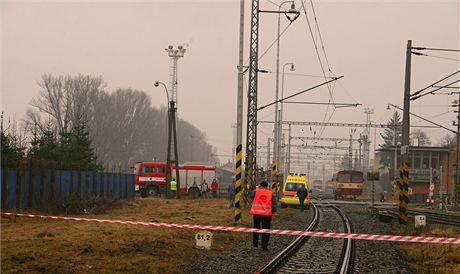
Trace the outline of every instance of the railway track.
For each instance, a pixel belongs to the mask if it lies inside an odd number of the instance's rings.
[[[408,216],[413,218],[416,215],[425,215],[427,223],[434,223],[452,226],[458,228],[460,228],[460,216],[456,215],[442,213],[425,211],[424,210],[410,209],[408,211]],[[398,208],[395,208],[391,209],[392,214],[396,216],[398,215]]]
[[[346,239],[319,238],[317,237],[301,237],[296,239],[286,248],[282,251],[266,265],[258,270],[256,273],[352,273],[354,256],[354,240]],[[352,225],[344,213],[337,206],[331,206],[321,207],[314,205],[313,210],[314,217],[309,225],[305,230],[310,231],[316,230],[352,233]]]

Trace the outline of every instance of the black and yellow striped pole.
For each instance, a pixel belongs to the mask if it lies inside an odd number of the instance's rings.
[[[272,172],[271,176],[272,180],[272,191],[274,194],[276,190],[277,178],[277,165],[275,161],[273,161],[272,164]]]
[[[242,186],[241,188],[242,182],[242,166],[241,168],[242,160],[242,145],[238,144],[236,148],[236,154],[235,175],[235,200],[234,217],[235,223],[240,223],[241,221],[241,194]]]
[[[407,211],[409,202],[408,195],[409,170],[408,164],[403,162],[400,166],[400,173],[399,194],[399,223],[407,226],[408,222]]]
[[[409,202],[408,195],[409,171],[409,152],[410,124],[410,83],[411,67],[412,41],[408,40],[406,51],[405,85],[404,88],[404,99],[403,116],[402,127],[401,150],[400,178],[399,183],[400,183],[399,202],[399,223],[402,225],[408,225],[408,220],[407,211]]]

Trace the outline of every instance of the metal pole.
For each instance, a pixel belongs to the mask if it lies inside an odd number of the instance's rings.
[[[398,177],[397,162],[397,150],[396,135],[397,133],[396,129],[396,125],[394,128],[394,136],[393,145],[395,146],[394,150],[395,148],[394,159],[394,173],[393,171],[394,175],[394,179],[395,181]]]
[[[242,134],[243,112],[243,75],[244,77],[243,68],[243,60],[244,38],[244,0],[240,0],[240,12],[239,47],[238,79],[237,104],[237,127],[235,163],[235,180],[234,185],[235,196],[234,219],[235,223],[241,223],[241,205],[240,201],[242,188],[241,189],[242,181],[242,166],[241,168],[242,160]]]
[[[274,161],[276,164],[277,171],[278,169],[279,160],[278,157],[279,149],[278,145],[279,141],[279,132],[278,128],[279,124],[278,115],[278,102],[279,98],[278,94],[279,88],[279,50],[280,38],[279,40],[280,32],[280,15],[278,12],[278,24],[277,28],[278,32],[277,40],[276,71],[275,97],[275,110],[274,131]],[[282,3],[279,6],[279,11],[280,11]]]
[[[408,225],[407,211],[409,202],[408,195],[409,173],[409,167],[408,162],[409,158],[409,154],[410,114],[410,95],[411,61],[411,57],[412,41],[408,40],[407,44],[406,53],[405,83],[404,90],[404,100],[403,123],[401,150],[400,178],[399,206],[399,223],[402,225]]]
[[[372,207],[374,207],[374,199],[375,193],[374,184],[374,180],[372,180]]]
[[[289,123],[289,132],[288,149],[288,161],[287,166],[288,164],[287,173],[290,173],[290,169],[291,155],[291,126]]]
[[[268,137],[267,140],[267,166],[266,170],[270,170],[270,137]]]
[[[172,172],[171,167],[171,148],[172,128],[172,118],[173,106],[174,102],[170,100],[169,105],[170,103],[168,114],[168,140],[167,159],[167,170],[166,185],[166,189],[165,194],[166,192],[166,198],[170,197],[169,196],[170,188],[170,184]]]
[[[284,73],[286,65],[291,65],[291,71],[295,70],[294,69],[294,63],[287,63],[283,65],[282,74],[281,94],[281,99],[285,98],[284,97],[284,79],[285,73]],[[283,118],[283,102],[281,102],[281,108],[279,117],[278,128],[279,133],[278,134],[280,135],[282,131],[282,127],[283,123],[282,124]],[[278,144],[279,146],[279,143]]]
[[[172,109],[173,107],[172,114],[172,129],[173,133],[174,149],[176,172],[176,193],[177,199],[180,199],[180,173],[179,168],[178,151],[177,140],[176,121],[176,111],[175,102],[172,102]]]
[[[281,137],[280,130],[281,132],[280,127],[278,115],[278,110],[279,90],[279,69],[280,41],[280,21],[281,9],[282,5],[289,2],[294,2],[291,0],[290,1],[286,1],[282,2],[279,6],[278,13],[277,38],[276,69],[276,76],[275,97],[276,101],[275,108],[275,117],[274,134],[275,138],[274,145],[274,161],[276,161],[277,167],[277,171],[279,168],[280,156],[280,146],[279,142]]]
[[[353,159],[352,148],[352,134],[350,134],[350,139],[349,154],[349,170],[352,170],[352,163]]]
[[[460,93],[459,93],[457,117],[457,157],[456,174],[455,178],[456,178],[455,182],[454,193],[454,198],[455,198],[454,202],[454,206],[457,210],[460,206],[460,156]]]

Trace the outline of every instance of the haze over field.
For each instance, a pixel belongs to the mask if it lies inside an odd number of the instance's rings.
[[[164,49],[169,45],[183,45],[187,50],[184,58],[179,59],[178,116],[188,121],[205,133],[210,144],[216,147],[222,163],[229,160],[234,142],[234,130],[232,126],[236,120],[236,106],[239,16],[239,1],[83,1],[69,2],[16,1],[6,0],[1,3],[1,92],[2,109],[8,117],[23,119],[32,99],[38,97],[39,89],[37,83],[46,72],[52,75],[76,75],[80,73],[104,77],[108,92],[113,92],[118,88],[131,88],[144,91],[150,96],[154,107],[165,106],[166,98],[163,90],[152,85],[157,80],[168,84],[170,61]],[[393,111],[386,109],[388,103],[402,106],[404,79],[405,51],[407,40],[412,39],[414,46],[459,49],[459,1],[312,1],[316,19],[310,1],[303,2],[326,76],[346,76],[328,89],[323,87],[294,98],[299,101],[353,103],[363,104],[355,108],[339,108],[305,105],[285,105],[283,118],[287,120],[365,123],[364,108],[375,109],[370,121],[385,124]],[[280,72],[286,63],[295,62],[295,73],[285,69],[284,94],[289,95],[323,82],[323,74],[304,11],[281,36],[280,59]],[[277,35],[277,16],[272,14],[260,14],[259,68],[273,73],[259,73],[259,106],[272,102],[275,97],[276,45],[271,46]],[[412,90],[416,91],[458,70],[460,56],[456,53],[430,51],[428,56],[413,56],[412,71]],[[412,112],[454,129],[451,125],[456,116],[451,105],[457,95],[429,95],[411,103]],[[293,136],[348,137],[350,128],[293,127]],[[249,52],[250,1],[245,1],[245,61]],[[266,145],[268,137],[272,136],[273,125],[259,123],[258,144]],[[447,132],[439,129],[425,129],[435,145]],[[259,111],[259,120],[274,120],[274,106]],[[277,10],[280,1],[260,0],[261,10]],[[281,15],[281,31],[287,27],[288,21]],[[380,139],[379,131],[372,132],[371,141]],[[412,117],[413,125],[426,124]],[[302,8],[302,1],[296,1],[296,9]],[[363,129],[359,127],[355,134],[361,133]]]

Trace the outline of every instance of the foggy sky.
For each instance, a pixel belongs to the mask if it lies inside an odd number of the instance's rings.
[[[7,117],[23,118],[32,98],[38,95],[38,81],[45,72],[55,75],[78,74],[101,75],[108,84],[108,90],[131,87],[148,93],[156,107],[167,104],[163,89],[152,86],[156,79],[168,85],[170,61],[164,49],[169,45],[186,47],[185,57],[179,60],[178,77],[178,115],[190,122],[206,133],[210,144],[216,147],[220,155],[230,155],[234,144],[232,125],[236,122],[236,105],[239,19],[239,1],[95,1],[52,1],[7,1],[1,2],[1,106]],[[370,121],[378,123],[387,123],[392,111],[386,109],[388,102],[402,106],[404,83],[405,52],[407,40],[412,39],[414,46],[459,49],[459,1],[434,1],[313,1],[320,33],[316,27],[309,0],[304,3],[320,50],[319,34],[323,41],[331,71],[337,76],[345,75],[333,88],[333,101],[344,103],[361,103],[361,107],[332,109],[324,106],[284,105],[284,120],[365,123],[364,107],[375,109]],[[284,92],[289,95],[323,82],[322,72],[303,11],[301,15],[287,30],[281,38],[280,67],[289,62],[295,62],[296,71],[292,74],[286,70]],[[412,91],[417,91],[459,69],[459,54],[431,51],[427,53],[436,57],[412,56]],[[451,128],[456,115],[450,105],[457,96],[436,95],[425,97],[411,103],[411,111]],[[276,47],[272,46],[259,62],[259,68],[274,72],[259,75],[259,106],[272,102],[275,96]],[[260,14],[259,58],[276,39],[277,14]],[[350,128],[317,128],[297,127],[293,129],[293,136],[313,136],[314,130],[323,137],[348,137]],[[295,98],[300,101],[329,102],[329,93],[325,86]],[[250,1],[245,0],[245,61],[249,54]],[[259,124],[258,145],[265,145],[273,129],[273,125]],[[260,9],[277,11],[280,1],[260,0]],[[274,106],[258,112],[259,120],[274,120]],[[426,129],[434,144],[448,131]],[[282,15],[281,30],[289,23]],[[423,124],[416,118],[411,118],[412,124]],[[301,1],[295,1],[297,9],[301,7]],[[320,51],[322,61],[326,65],[324,54]],[[246,133],[246,116],[242,131]],[[245,96],[244,109],[248,105]],[[222,156],[221,161],[230,160]]]

